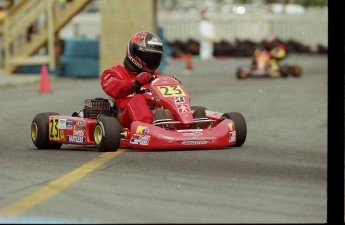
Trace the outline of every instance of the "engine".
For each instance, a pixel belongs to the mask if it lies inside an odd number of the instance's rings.
[[[108,116],[112,116],[115,117],[116,113],[116,108],[114,103],[113,106],[112,106],[109,99],[106,99],[98,97],[94,99],[86,99],[85,102],[83,112],[83,114],[85,118],[90,118],[95,119],[97,118],[99,114],[104,114]]]

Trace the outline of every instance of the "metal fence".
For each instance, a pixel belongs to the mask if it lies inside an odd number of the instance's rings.
[[[224,40],[231,42],[235,41],[237,39],[242,40],[261,41],[268,33],[272,32],[282,40],[285,41],[292,40],[300,42],[313,48],[320,44],[321,45],[328,46],[328,14],[322,14],[289,15],[283,14],[261,14],[255,13],[253,14],[238,15],[228,14],[213,14],[212,19],[217,35]],[[184,41],[190,38],[199,41],[199,35],[198,26],[200,19],[199,14],[190,14],[178,12],[173,12],[165,11],[157,14],[158,25],[164,28],[166,38],[170,41],[179,40]]]
[[[215,25],[217,35],[224,40],[229,42],[233,42],[237,39],[242,40],[250,40],[256,42],[261,41],[268,33],[272,32],[278,36],[281,40],[286,41],[292,40],[300,42],[308,46],[314,51],[318,45],[328,46],[328,13],[315,13],[300,15],[272,14],[263,14],[255,13],[242,15],[224,14],[219,14],[213,14],[212,19]],[[199,37],[198,26],[200,18],[198,13],[188,13],[180,11],[159,11],[157,14],[157,24],[163,28],[165,36],[168,41],[173,41],[178,40],[185,41],[189,39],[193,39],[199,41]],[[82,13],[73,18],[60,32],[61,38],[72,38],[77,37],[100,38],[101,15],[98,13]],[[0,65],[4,62],[0,54]],[[0,35],[0,43],[3,43],[2,38]]]
[[[281,40],[285,41],[292,40],[300,42],[311,47],[311,49],[315,48],[319,45],[328,46],[328,16],[326,13],[318,14],[293,15],[277,14],[262,14],[254,13],[252,14],[239,15],[227,14],[215,14],[211,17],[215,25],[216,32],[219,37],[226,41],[232,42],[237,39],[242,40],[261,41],[268,33],[272,32],[278,36]],[[157,14],[157,19],[158,25],[164,29],[164,34],[168,41],[173,41],[178,40],[185,41],[189,39],[193,39],[199,41],[199,35],[198,26],[200,19],[199,14],[189,14],[178,11],[171,12],[167,11],[162,11]],[[64,38],[78,37],[82,36],[92,38],[96,38],[100,36],[100,14],[96,13],[84,13],[75,17],[59,34]]]

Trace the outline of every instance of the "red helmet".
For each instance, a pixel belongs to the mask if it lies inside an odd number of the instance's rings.
[[[163,53],[163,46],[162,42],[158,36],[150,32],[137,32],[131,39],[128,44],[126,55],[124,62],[125,67],[133,71],[138,72],[147,72],[154,73],[159,66],[160,65]]]

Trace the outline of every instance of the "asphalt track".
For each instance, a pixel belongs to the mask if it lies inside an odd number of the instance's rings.
[[[52,111],[67,115],[82,108],[84,99],[96,97],[107,97],[101,90],[98,79],[77,79],[60,77],[51,81],[53,93],[40,94],[38,83],[0,89],[1,110],[0,115],[0,223],[326,223],[327,216],[327,56],[313,55],[291,55],[284,61],[301,65],[304,73],[301,78],[254,79],[240,80],[235,79],[236,67],[250,64],[250,58],[235,58],[203,63],[195,60],[192,74],[184,75],[185,61],[171,61],[165,73],[174,75],[181,80],[189,92],[192,105],[204,105],[211,110],[223,112],[237,111],[245,115],[248,131],[247,139],[242,147],[216,150],[148,151],[121,149],[117,152],[99,153],[92,148],[64,145],[61,150],[36,150],[30,138],[30,124],[35,114],[41,112]]]

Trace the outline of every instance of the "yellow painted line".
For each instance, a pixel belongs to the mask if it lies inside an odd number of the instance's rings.
[[[62,191],[66,188],[74,183],[91,172],[95,170],[111,159],[126,151],[125,149],[119,149],[115,152],[107,152],[102,154],[96,158],[86,163],[80,167],[53,181],[48,183],[47,185],[18,201],[0,210],[0,215],[7,216],[16,216],[25,212],[38,205],[46,200]]]

